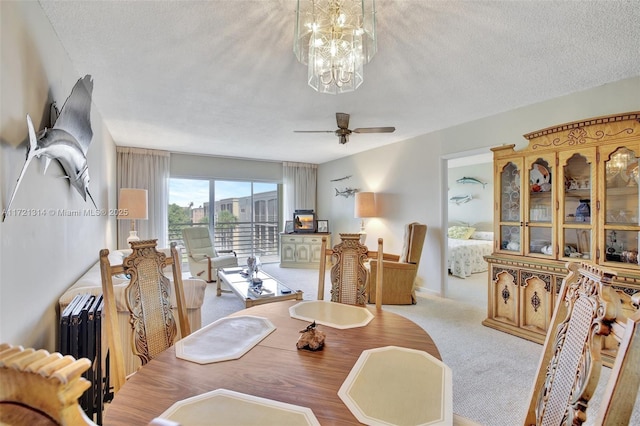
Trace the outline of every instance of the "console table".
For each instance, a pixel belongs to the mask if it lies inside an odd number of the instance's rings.
[[[300,233],[294,234],[280,233],[280,252],[281,256],[280,267],[318,269],[321,256],[321,245],[323,236],[327,236],[327,247],[331,246],[331,233]]]

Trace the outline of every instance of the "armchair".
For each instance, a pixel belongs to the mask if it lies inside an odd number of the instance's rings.
[[[414,284],[416,278],[428,225],[415,222],[405,225],[404,243],[401,255],[383,254],[383,277],[382,304],[416,304]],[[370,284],[377,282],[377,260],[373,259],[369,262],[368,303],[375,303],[377,296],[375,286]]]
[[[182,230],[183,239],[187,253],[189,269],[192,276],[204,279],[210,283],[217,280],[217,269],[221,268],[238,266],[236,254],[233,250],[216,250],[213,246],[208,227],[189,227]],[[218,297],[220,294],[220,286],[218,286]]]

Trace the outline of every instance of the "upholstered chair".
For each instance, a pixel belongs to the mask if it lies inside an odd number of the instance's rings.
[[[192,276],[203,279],[210,283],[217,280],[217,269],[221,268],[238,266],[237,256],[233,250],[216,250],[213,244],[208,228],[204,226],[198,227],[190,227],[182,229],[183,240],[187,252],[189,269]],[[220,294],[220,286],[218,286],[218,297]]]
[[[383,254],[384,272],[383,279],[382,304],[415,304],[416,300],[414,287],[423,247],[427,230],[427,225],[414,222],[406,225],[404,233],[403,248],[400,255],[388,254]],[[370,276],[369,283],[375,283],[377,279],[377,259],[371,259],[368,268]],[[377,299],[375,285],[368,285],[368,303],[376,303]]]

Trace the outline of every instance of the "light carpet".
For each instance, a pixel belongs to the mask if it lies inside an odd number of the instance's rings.
[[[511,426],[523,424],[524,417],[542,349],[541,345],[483,326],[480,322],[486,317],[487,273],[480,273],[466,279],[450,277],[446,299],[418,292],[418,303],[414,305],[385,305],[383,309],[402,315],[418,324],[432,337],[440,352],[442,359],[453,370],[453,396],[454,412],[487,426]],[[264,270],[293,289],[304,291],[304,300],[315,300],[317,296],[318,271],[311,269],[280,268],[279,263],[262,265]],[[204,325],[244,308],[243,302],[231,292],[216,298],[216,284],[208,284],[202,311],[202,321]],[[599,385],[590,404],[590,412],[595,414],[611,369],[603,368]],[[640,425],[640,402],[637,401],[631,424]],[[325,284],[325,299],[329,299],[329,289]],[[585,424],[594,425],[592,419]]]

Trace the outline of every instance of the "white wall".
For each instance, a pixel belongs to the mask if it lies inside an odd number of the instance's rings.
[[[384,252],[399,253],[405,223],[416,220],[428,224],[427,237],[419,271],[419,286],[430,292],[444,295],[447,212],[447,174],[445,158],[453,158],[467,152],[477,154],[479,150],[495,146],[514,143],[520,147],[527,146],[523,134],[562,123],[598,116],[640,110],[640,77],[635,77],[500,114],[438,131],[409,140],[320,165],[318,185],[318,211],[320,219],[328,219],[336,242],[339,232],[358,232],[360,220],[353,218],[353,198],[334,197],[334,183],[328,180],[353,174],[352,179],[342,182],[362,190],[383,192],[384,212],[381,218],[369,220],[367,225],[368,245],[374,245],[377,237],[384,238]]]
[[[199,155],[172,153],[171,158],[170,173],[172,178],[190,178],[213,179],[242,180],[262,181],[267,182],[282,183],[283,169],[282,162],[249,160],[233,158]]]
[[[115,247],[115,218],[90,216],[66,217],[57,214],[57,210],[78,211],[94,208],[90,201],[85,201],[63,176],[63,170],[57,162],[52,162],[47,172],[43,175],[43,160],[34,160],[27,170],[11,208],[20,210],[33,209],[46,212],[47,216],[25,217],[8,216],[0,227],[0,341],[52,350],[56,350],[57,326],[57,300],[64,291],[97,260],[100,248]],[[30,115],[37,130],[42,129],[48,116],[49,105],[52,100],[61,108],[75,83],[83,74],[75,70],[37,2],[0,2],[0,38],[1,42],[0,89],[0,196],[2,207],[6,208],[24,162],[28,141],[25,115]],[[91,180],[89,186],[98,208],[115,208],[115,146],[96,108],[92,105],[91,121],[94,134],[87,158]],[[99,76],[94,76],[94,87],[100,85]]]
[[[366,219],[367,246],[376,247],[378,237],[384,237],[384,252],[399,254],[402,247],[404,228],[405,224],[415,221],[427,224],[428,230],[419,273],[419,286],[432,289],[439,289],[442,268],[439,256],[432,253],[439,251],[441,236],[438,230],[442,221],[439,201],[442,197],[442,190],[447,188],[440,184],[440,172],[439,163],[440,147],[438,143],[424,143],[420,138],[391,145],[320,165],[318,171],[318,219],[328,219],[333,243],[339,242],[339,232],[358,232],[360,227],[360,219],[354,218],[354,198],[335,196],[335,188],[346,186],[357,188],[361,191],[372,191],[377,193],[382,207],[381,218]],[[338,182],[329,181],[347,175],[353,175],[350,179]]]

